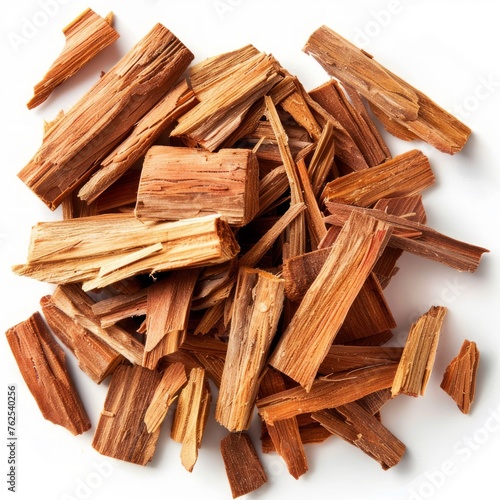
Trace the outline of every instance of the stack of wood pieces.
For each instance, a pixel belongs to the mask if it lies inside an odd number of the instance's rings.
[[[305,48],[335,78],[309,92],[273,58],[250,45],[189,67],[194,55],[167,28],[158,24],[69,110],[48,126],[41,147],[18,176],[52,210],[62,204],[64,220],[34,226],[26,264],[13,266],[15,273],[58,285],[52,295],[41,298],[41,307],[48,326],[76,359],[82,371],[98,383],[111,378],[92,444],[103,455],[143,465],[151,461],[168,408],[175,412],[170,436],[181,444],[181,462],[188,471],[193,471],[214,400],[214,419],[229,431],[220,446],[233,497],[244,495],[266,483],[267,475],[248,431],[253,418],[262,419],[262,452],[278,452],[293,477],[298,478],[309,470],[304,446],[336,435],[357,447],[386,469],[400,462],[406,446],[382,424],[381,407],[400,394],[423,396],[432,371],[446,309],[436,304],[411,327],[405,347],[387,346],[396,324],[383,292],[397,272],[397,260],[405,250],[462,271],[474,272],[485,250],[428,228],[421,193],[435,181],[427,156],[415,149],[393,158],[366,106],[367,101],[386,129],[407,140],[418,137],[451,154],[460,151],[471,131],[421,93],[325,26],[313,33]],[[78,434],[91,426],[65,366],[64,353],[37,312],[34,316],[7,331],[7,337],[20,369],[44,416]],[[448,369],[442,386],[467,413],[473,400],[479,354],[475,344],[467,343]],[[85,38],[92,39],[94,23],[90,23]],[[67,47],[77,45],[68,36]]]

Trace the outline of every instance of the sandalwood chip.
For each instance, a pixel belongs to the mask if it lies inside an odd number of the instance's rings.
[[[233,498],[236,498],[251,492],[257,489],[267,482],[267,477],[259,458],[248,434],[244,432],[242,433],[229,433],[221,442],[220,447]]]
[[[65,354],[45,325],[40,313],[34,313],[30,318],[9,329],[6,333],[7,340],[23,377],[31,393],[35,399],[44,418],[67,429],[74,435],[82,434],[91,427],[90,421],[66,367]]]
[[[450,362],[445,371],[441,384],[441,388],[451,396],[462,413],[467,414],[470,412],[471,406],[474,400],[477,371],[479,363],[480,355],[475,342],[465,340],[457,356]]]

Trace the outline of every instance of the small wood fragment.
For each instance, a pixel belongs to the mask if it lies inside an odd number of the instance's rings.
[[[386,145],[382,137],[378,132],[371,119],[366,112],[362,114],[350,101],[347,95],[339,84],[334,80],[332,80],[309,92],[310,96],[332,115],[335,116],[350,135],[362,153],[368,165],[372,167],[382,163],[390,158],[390,154]],[[363,104],[358,100],[358,106]]]
[[[48,325],[53,332],[65,345],[74,355],[77,359],[79,368],[88,375],[94,381],[99,384],[107,377],[112,374],[115,368],[124,360],[123,356],[97,337],[89,330],[80,324],[58,308],[51,296],[44,296],[40,302],[43,314]]]
[[[285,462],[291,475],[296,479],[306,473],[308,469],[307,459],[304,451],[302,438],[296,416],[291,418],[277,421],[272,424],[266,425],[268,433],[271,439],[275,449]],[[261,398],[286,390],[285,383],[281,374],[273,369],[268,369],[262,378],[260,385],[259,394]]]
[[[176,399],[178,391],[183,387],[187,380],[185,369],[183,363],[173,363],[165,370],[152,398],[151,402],[145,414],[144,419],[148,432],[153,433],[158,429],[166,416],[169,408]]]
[[[141,365],[142,361],[144,348],[142,344],[138,341],[128,332],[119,326],[113,325],[107,328],[102,328],[99,321],[94,315],[92,309],[94,302],[92,298],[84,292],[78,284],[70,284],[66,285],[59,285],[52,294],[51,300],[58,309],[73,320],[77,324],[91,332],[94,336],[127,359],[132,363]]]
[[[150,433],[147,428],[144,419],[161,378],[160,373],[138,366],[131,366],[121,365],[113,374],[104,405],[93,440],[92,445],[99,453],[114,458],[142,465],[146,465],[153,457],[160,430],[159,428]]]
[[[187,333],[188,320],[193,291],[199,274],[199,269],[181,269],[173,271],[163,279],[149,286],[147,292],[146,325],[146,338],[143,361],[142,365],[154,370],[161,358],[178,350]]]
[[[6,337],[20,371],[44,418],[67,429],[74,435],[79,435],[91,428],[91,424],[79,395],[67,370],[65,354],[45,325],[40,314],[36,312],[26,320],[9,329],[6,333]]]
[[[389,388],[393,385],[394,378],[397,368],[395,363],[385,365],[373,366],[336,375],[327,379],[316,379],[308,393],[303,387],[298,386],[258,400],[257,405],[259,413],[264,420],[269,423],[306,413],[311,413],[325,409],[339,406],[359,399],[374,392]]]
[[[112,28],[113,13],[108,14],[105,19],[95,13],[92,9],[88,8],[67,26],[63,30],[66,41],[62,52],[54,62],[45,76],[34,88],[34,95],[27,105],[28,109],[33,109],[45,101],[56,87],[72,76],[81,68],[100,52],[119,38],[119,34]]]
[[[89,290],[106,286],[120,280],[139,274],[160,272],[185,267],[194,267],[225,262],[235,256],[239,249],[233,234],[225,221],[218,216],[207,216],[172,222],[142,223],[131,214],[104,214],[96,216],[73,220],[39,223],[33,228],[27,264],[13,267],[15,273],[56,284],[83,281],[83,289]]]
[[[330,75],[354,88],[378,110],[386,117],[383,122],[391,121],[404,128],[408,129],[412,138],[416,136],[446,153],[453,154],[461,150],[465,144],[471,132],[469,128],[437,105],[422,93],[389,71],[371,57],[326,26],[322,26],[312,34],[303,50],[314,57]]]
[[[338,178],[327,184],[323,192],[323,197],[327,201],[331,201],[364,207],[370,207],[383,198],[410,196],[418,194],[434,183],[435,179],[426,156],[418,150],[413,150],[402,154],[377,166],[359,172],[355,172]]]
[[[379,223],[368,217],[353,217],[342,230],[336,243],[319,274],[307,292],[291,322],[269,360],[269,364],[298,382],[309,391],[311,387],[318,369],[343,322],[351,305],[372,269],[378,257],[385,247],[391,232],[387,225]]]
[[[92,306],[92,311],[99,320],[100,324],[104,329],[115,324],[124,319],[132,317],[145,315],[147,311],[147,289],[142,289],[134,293],[117,295],[97,302]]]
[[[330,410],[314,413],[311,417],[321,423],[326,429],[348,441],[379,462],[384,470],[388,469],[398,464],[404,455],[406,448],[404,444],[398,439],[369,412],[363,409],[356,401],[336,408],[336,410],[346,421]]]
[[[216,420],[232,432],[247,430],[252,416],[255,399],[258,393],[260,376],[266,362],[271,343],[276,332],[283,307],[284,293],[284,281],[269,273],[248,268],[240,268],[235,295],[228,346],[215,415]]]
[[[442,326],[447,310],[447,308],[440,306],[432,306],[429,311],[420,317],[412,326],[407,338],[391,391],[393,397],[401,393],[416,397],[420,395],[423,396],[431,374],[434,362]]]
[[[391,215],[379,210],[356,207],[338,203],[326,202],[327,207],[331,215],[326,218],[326,222],[339,226],[343,225],[353,211],[357,211],[371,215],[393,226],[393,233],[389,242],[390,247],[409,252],[441,263],[461,271],[473,272],[477,269],[482,255],[490,250],[454,239],[424,225],[402,217]]]
[[[193,368],[190,373],[187,384],[182,390],[178,399],[177,406],[172,425],[171,434],[172,439],[182,443],[181,456],[182,465],[191,473],[198,458],[198,449],[200,448],[204,430],[207,422],[211,396],[205,376],[205,370],[201,368]]]
[[[153,146],[147,153],[142,171],[135,212],[136,217],[143,220],[176,220],[217,213],[231,225],[240,226],[247,225],[259,211],[259,169],[257,159],[251,151],[243,149],[223,149],[213,153],[194,148],[179,148],[168,146]]]
[[[257,489],[267,482],[267,477],[256,451],[248,434],[244,432],[242,433],[231,433],[222,439],[220,446],[226,472],[230,486],[233,498],[237,498],[247,494]]]
[[[474,400],[476,383],[476,379],[480,356],[476,343],[471,341],[465,340],[457,356],[450,362],[445,371],[441,384],[441,388],[450,395],[455,402],[462,413],[467,414],[470,412],[471,406]]]

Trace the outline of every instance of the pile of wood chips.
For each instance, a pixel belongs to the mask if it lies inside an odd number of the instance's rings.
[[[370,110],[388,131],[405,140],[420,139],[451,155],[462,150],[471,131],[423,94],[324,25],[311,35],[305,48],[333,78],[310,93],[272,57],[250,45],[191,66],[194,55],[166,27],[158,24],[70,109],[47,126],[40,149],[19,174],[20,179],[52,210],[62,204],[64,220],[34,226],[26,264],[13,266],[14,273],[58,285],[51,296],[42,297],[40,312],[7,331],[7,337],[22,374],[44,417],[76,434],[89,430],[90,421],[65,365],[65,355],[53,334],[74,354],[82,371],[98,384],[110,377],[109,388],[93,439],[94,448],[105,455],[145,466],[153,457],[163,421],[171,405],[175,410],[170,436],[182,444],[181,462],[189,472],[194,468],[214,397],[216,421],[229,430],[220,447],[233,497],[253,491],[268,480],[248,431],[255,408],[262,423],[262,452],[278,452],[295,479],[309,470],[304,446],[337,435],[359,448],[387,469],[400,462],[406,447],[381,423],[380,407],[400,394],[423,396],[432,370],[446,308],[435,305],[411,327],[405,347],[386,347],[396,324],[382,292],[397,271],[396,262],[404,251],[473,273],[486,249],[455,240],[428,227],[421,192],[435,181],[427,156],[415,149],[393,158],[372,118]],[[66,49],[36,89],[29,108],[44,102],[50,92],[117,37],[110,15],[103,19],[89,9],[65,29]],[[480,352],[474,343],[467,341],[445,372],[442,385],[465,414],[470,410]]]

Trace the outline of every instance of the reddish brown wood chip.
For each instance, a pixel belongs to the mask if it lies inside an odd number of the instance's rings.
[[[150,433],[144,420],[146,412],[150,405],[161,378],[160,373],[138,366],[129,366],[121,365],[113,374],[104,405],[93,440],[92,445],[100,454],[145,466],[153,457],[160,430],[159,428]]]
[[[467,414],[470,412],[471,406],[474,400],[477,373],[480,357],[479,351],[475,342],[465,340],[458,355],[450,362],[445,371],[441,384],[441,388],[451,396],[462,413]]]
[[[231,433],[222,439],[220,447],[233,498],[236,498],[249,493],[257,489],[267,482],[267,477],[256,451],[248,434],[244,432],[242,433]]]
[[[77,435],[87,431],[91,426],[90,421],[68,372],[66,366],[65,354],[45,325],[40,313],[34,313],[30,318],[9,329],[6,333],[7,340],[23,377],[30,391],[37,403],[44,418],[69,430],[72,434]]]

